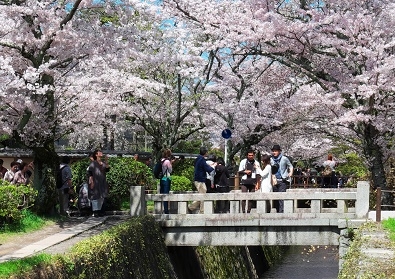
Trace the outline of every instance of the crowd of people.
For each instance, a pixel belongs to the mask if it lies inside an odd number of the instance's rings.
[[[260,156],[260,162],[255,159],[256,155],[253,149],[248,150],[246,158],[242,159],[234,171],[240,179],[240,187],[242,192],[285,192],[292,183],[319,183],[323,187],[335,187],[342,183],[335,170],[337,164],[330,153],[320,170],[301,169],[293,166],[289,158],[283,154],[280,146],[276,143],[271,149],[271,154],[265,153]],[[108,194],[109,188],[106,179],[106,174],[110,169],[107,156],[103,157],[102,150],[96,149],[90,156],[91,163],[87,167],[87,173],[85,187],[77,190],[86,192],[82,195],[75,192],[72,183],[72,172],[70,166],[70,158],[66,156],[62,157],[59,167],[61,182],[57,187],[59,202],[59,214],[70,216],[69,206],[72,195],[76,194],[79,198],[87,200],[92,211],[94,217],[103,216],[104,212],[103,205]],[[225,193],[230,192],[229,179],[232,171],[225,164],[224,158],[208,155],[207,147],[202,147],[194,163],[194,185],[198,193]],[[0,178],[17,185],[27,185],[32,182],[34,163],[24,163],[21,159],[11,162],[9,170],[3,166],[4,161],[0,158]],[[171,176],[175,159],[170,149],[165,149],[160,160],[162,173],[159,183],[160,194],[169,194],[171,187]],[[198,200],[191,203],[188,207],[188,213],[204,213],[204,203]],[[229,201],[219,199],[216,203],[216,212],[221,213],[229,212]],[[278,213],[284,212],[284,204],[283,200],[276,200],[266,209],[269,213],[274,207]],[[253,205],[252,201],[241,200],[241,212],[250,213]],[[169,214],[169,203],[163,202],[163,214]],[[329,174],[321,176],[325,171],[329,168]],[[311,181],[320,177],[320,181]],[[137,153],[133,159],[138,160]]]
[[[271,148],[271,153],[265,153],[260,156],[260,163],[256,158],[254,150],[248,150],[246,158],[242,159],[238,165],[237,174],[239,178],[240,187],[242,192],[284,192],[294,184],[299,184],[307,186],[307,184],[314,184],[323,187],[341,187],[342,179],[335,170],[337,163],[330,153],[327,158],[318,170],[302,169],[294,166],[289,158],[283,154],[280,145],[276,144]],[[207,147],[201,147],[200,152],[194,163],[194,185],[198,193],[223,193],[230,192],[229,182],[230,172],[230,168],[226,166],[223,158],[217,158],[213,155],[209,155]],[[172,167],[174,160],[171,159],[171,151],[168,149],[162,153],[162,171],[165,175],[160,179],[160,193],[165,194],[170,192]],[[204,202],[197,200],[188,205],[188,213],[204,213]],[[271,212],[273,207],[279,214],[284,212],[284,200],[276,200],[268,204],[266,211]],[[224,213],[229,212],[229,201],[223,200],[215,201],[215,211],[218,213]],[[240,211],[244,213],[250,213],[254,203],[251,201],[242,200]],[[169,210],[168,202],[164,202],[164,206],[163,213],[168,214]],[[328,173],[325,172],[329,169]]]
[[[105,215],[105,207],[104,209],[105,200],[108,196],[109,192],[109,188],[106,177],[106,173],[110,170],[110,166],[108,162],[108,158],[106,155],[103,160],[103,152],[99,149],[97,149],[89,155],[90,161],[91,161],[86,171],[86,182],[78,190],[78,207],[84,206],[88,206],[91,208],[93,217],[100,217]],[[72,184],[72,172],[69,164],[71,159],[67,156],[63,156],[59,169],[61,176],[61,182],[58,188],[58,192],[60,208],[60,214],[70,216],[70,211],[69,207],[70,205],[71,195],[75,195],[74,187]]]
[[[103,154],[101,150],[97,149],[89,155],[91,161],[86,171],[86,189],[82,187],[78,189],[78,193],[75,192],[75,188],[72,182],[72,171],[70,165],[70,156],[62,156],[56,178],[57,182],[56,185],[57,189],[59,209],[58,214],[66,216],[70,216],[70,206],[72,203],[74,197],[81,199],[81,203],[83,203],[87,200],[94,217],[103,216],[105,213],[103,204],[108,195],[109,189],[106,178],[106,174],[110,169],[107,156],[105,156],[103,160]],[[33,183],[34,166],[33,162],[28,163],[23,161],[20,159],[11,162],[9,170],[3,166],[4,162],[1,158],[0,161],[0,178],[16,185],[28,185]],[[82,194],[85,190],[87,194]]]
[[[1,158],[0,160],[0,179],[6,180],[12,184],[19,185],[28,185],[33,180],[34,166],[33,162],[28,163],[23,161],[20,159],[11,162],[10,167],[9,169],[3,166],[4,162]]]
[[[285,192],[290,185],[293,172],[293,166],[288,158],[282,154],[281,149],[279,145],[274,145],[272,149],[272,154],[263,154],[259,163],[255,158],[256,153],[252,150],[247,151],[247,157],[242,160],[238,167],[238,173],[242,192],[253,192],[257,191],[266,192]],[[229,182],[230,172],[223,158],[212,155],[208,155],[208,149],[201,146],[199,154],[195,160],[194,165],[194,185],[199,194],[214,193],[225,193],[230,192]],[[163,177],[160,178],[160,193],[165,194],[170,192],[172,167],[173,162],[170,149],[167,149],[163,152],[161,161]],[[204,202],[197,200],[188,205],[188,213],[204,213]],[[215,211],[218,213],[225,213],[229,212],[229,201],[225,200],[220,200],[215,202],[216,206]],[[241,204],[241,211],[244,213],[251,213],[252,201],[243,200]],[[284,204],[281,200],[275,202],[273,205],[279,213],[284,211]],[[164,202],[163,207],[163,214],[169,214],[168,202]],[[266,209],[270,212],[271,206]]]
[[[321,187],[326,188],[338,188],[343,187],[346,182],[347,182],[347,178],[342,175],[340,171],[336,170],[337,163],[334,158],[332,154],[328,154],[327,159],[320,165],[318,165],[313,168],[302,168],[296,165],[294,172],[294,178],[292,184],[296,186],[301,186],[308,187],[312,185]]]

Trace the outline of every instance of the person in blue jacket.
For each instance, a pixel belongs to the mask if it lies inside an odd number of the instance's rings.
[[[271,156],[272,174],[276,175],[277,184],[273,186],[273,192],[286,192],[287,188],[289,188],[291,184],[293,172],[293,166],[288,157],[282,154],[281,147],[277,144],[272,147],[272,158]],[[278,213],[284,213],[284,200],[275,201],[275,206]]]
[[[206,157],[208,151],[206,147],[201,147],[200,149],[200,153],[195,161],[194,176],[194,184],[198,192],[201,193],[205,194],[207,191],[206,185],[206,181],[207,173],[211,173],[214,169],[213,167],[209,166],[206,162],[205,155]],[[200,201],[194,201],[193,203],[188,206],[188,210],[191,214],[192,213],[198,209],[199,209],[199,213],[204,213],[204,203]]]

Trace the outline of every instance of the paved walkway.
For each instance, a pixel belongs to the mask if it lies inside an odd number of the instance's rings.
[[[108,216],[96,218],[91,217],[82,223],[77,225],[70,228],[65,229],[55,234],[49,236],[41,240],[34,243],[28,245],[18,250],[6,255],[0,256],[0,263],[3,262],[9,261],[14,259],[18,259],[30,256],[36,253],[44,250],[50,247],[59,243],[67,240],[86,231],[98,226],[104,223],[108,217]]]

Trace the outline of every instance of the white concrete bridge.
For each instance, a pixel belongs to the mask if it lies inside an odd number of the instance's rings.
[[[346,238],[349,229],[357,227],[367,220],[369,207],[369,182],[358,182],[357,188],[349,188],[331,189],[325,188],[291,189],[284,193],[243,193],[236,191],[229,193],[217,193],[201,194],[195,193],[173,194],[146,194],[144,187],[136,186],[131,186],[131,216],[147,215],[147,201],[154,201],[154,210],[153,215],[163,228],[165,243],[169,246],[228,246],[283,245],[339,245],[341,250],[342,238]],[[266,213],[266,203],[275,200],[284,200],[284,213]],[[187,214],[187,204],[195,200],[200,200],[204,202],[204,214]],[[220,214],[214,213],[214,203],[218,200],[230,200],[230,213]],[[256,200],[256,207],[250,214],[240,213],[241,200]],[[163,201],[169,201],[173,210],[168,214],[161,214]],[[331,207],[326,207],[329,203]]]

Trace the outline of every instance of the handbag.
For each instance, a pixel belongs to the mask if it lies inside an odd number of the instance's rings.
[[[274,186],[278,184],[278,182],[276,177],[273,173],[271,178],[272,186]]]

